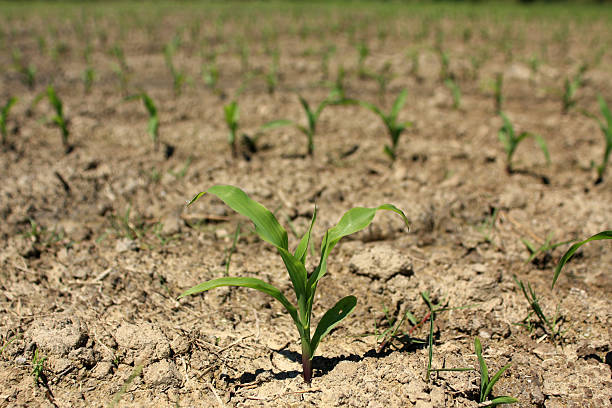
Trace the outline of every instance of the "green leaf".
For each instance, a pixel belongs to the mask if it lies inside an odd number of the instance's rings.
[[[612,128],[612,114],[609,109],[606,102],[602,96],[598,94],[598,101],[600,109],[600,110],[602,114],[606,120],[608,129]]]
[[[497,372],[490,380],[485,390],[484,395],[484,399],[482,400],[486,400],[496,382],[500,379],[502,374],[511,366],[511,364],[507,364],[498,371]],[[482,394],[481,396],[481,400],[483,398]]]
[[[157,109],[153,101],[146,93],[142,93],[141,96],[146,109],[148,112],[149,116],[154,117],[158,116],[157,115]]]
[[[389,116],[391,119],[394,123],[396,119],[406,100],[407,95],[407,91],[405,89],[401,91],[401,92],[396,99],[392,107],[392,108],[391,112]]]
[[[608,239],[612,239],[612,230],[607,230],[594,235],[582,241],[576,243],[571,246],[561,258],[556,267],[551,287],[553,288],[556,282],[563,267],[571,258],[578,249],[583,245],[591,241],[598,240]]]
[[[319,265],[309,279],[308,284],[312,287],[319,281],[326,271],[326,263],[328,255],[341,238],[350,235],[367,227],[372,221],[377,211],[382,210],[389,210],[401,215],[406,225],[409,226],[409,221],[403,212],[396,207],[390,204],[385,204],[374,208],[358,207],[352,208],[343,215],[337,225],[329,229],[325,235],[321,248],[321,257]]]
[[[483,406],[483,408],[488,407],[494,407],[501,404],[511,404],[516,403],[519,401],[517,399],[512,397],[506,396],[499,396],[501,397],[497,397],[490,401],[489,402],[488,404]]]
[[[294,254],[296,258],[300,260],[301,263],[305,265],[307,253],[308,246],[310,242],[311,235],[312,229],[316,219],[317,210],[316,205],[315,207],[309,228],[302,238],[301,238],[300,242],[297,247]]]
[[[488,369],[483,357],[482,356],[482,347],[480,341],[477,336],[474,341],[475,352],[477,356],[479,362],[481,379],[480,392],[480,397],[479,402],[483,402],[486,399],[486,395],[484,393],[489,383]]]
[[[225,106],[224,105],[225,119],[228,126],[228,127],[233,128],[237,122],[239,117],[239,115],[238,106],[236,101],[232,101],[231,103]]]
[[[259,128],[261,130],[266,130],[284,126],[294,125],[294,122],[284,119],[277,119],[279,120],[274,120],[266,123]]]
[[[297,310],[286,298],[279,289],[259,279],[243,277],[225,277],[206,281],[187,290],[180,295],[178,299],[191,295],[210,290],[211,289],[226,286],[232,286],[245,287],[257,290],[271,296],[280,302],[285,308],[291,316],[298,327],[299,325],[299,319],[297,314]]]
[[[548,164],[551,162],[549,153],[546,142],[542,136],[538,134],[530,134],[535,140],[537,144],[538,144],[544,155]]]
[[[235,211],[248,218],[254,223],[256,232],[263,240],[286,250],[288,249],[288,236],[286,231],[278,222],[274,215],[262,205],[252,199],[243,191],[236,187],[228,185],[216,185],[203,192],[197,194],[187,205],[191,205],[206,193],[214,194]]]
[[[319,322],[311,341],[311,359],[314,354],[322,338],[328,334],[335,326],[352,312],[356,306],[357,301],[356,297],[351,295],[341,299],[330,309],[325,313]]]

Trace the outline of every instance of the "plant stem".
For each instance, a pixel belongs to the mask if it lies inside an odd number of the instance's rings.
[[[306,350],[303,349],[302,354],[302,355],[303,377],[305,382],[309,385],[310,385],[312,377],[312,361],[309,354]]]

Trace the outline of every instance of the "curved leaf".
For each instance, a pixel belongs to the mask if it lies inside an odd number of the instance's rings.
[[[336,226],[329,229],[325,235],[323,241],[321,248],[321,258],[318,266],[308,280],[309,287],[313,287],[326,272],[326,264],[328,255],[341,238],[359,231],[367,227],[372,221],[377,211],[382,210],[389,210],[401,215],[406,225],[409,226],[409,221],[403,212],[396,207],[390,204],[384,204],[380,206],[372,208],[360,207],[356,207],[351,209],[344,214]]]
[[[398,115],[406,100],[407,95],[407,91],[405,89],[401,91],[401,92],[396,99],[392,107],[392,109],[390,115],[389,115],[394,123]]]
[[[203,192],[197,194],[188,204],[189,206],[206,193],[214,194],[235,211],[242,215],[247,217],[254,223],[256,232],[263,240],[283,249],[288,249],[288,236],[286,231],[278,222],[274,215],[262,205],[252,199],[243,191],[236,187],[228,185],[216,185]]]
[[[296,324],[296,325],[300,326],[296,308],[286,298],[279,289],[259,279],[244,277],[223,277],[204,282],[189,289],[182,293],[178,298],[179,299],[189,295],[200,293],[215,288],[226,286],[231,286],[246,287],[254,289],[269,295],[279,301],[285,308],[291,316]]]
[[[484,407],[494,407],[501,404],[511,404],[516,403],[519,401],[517,399],[512,397],[506,396],[502,396],[492,399],[494,400],[489,401],[487,405],[484,405]]]
[[[484,398],[481,394],[481,399],[486,400],[496,382],[500,379],[501,375],[511,366],[511,364],[507,364],[499,370],[497,372],[490,380],[484,392]]]
[[[357,301],[356,297],[351,295],[341,299],[330,309],[322,317],[318,324],[315,332],[311,340],[311,353],[310,358],[312,358],[322,338],[328,334],[335,326],[352,312],[356,306]]]
[[[480,368],[481,381],[480,388],[480,395],[479,402],[483,402],[486,398],[486,396],[484,393],[489,383],[488,369],[483,357],[482,356],[482,347],[479,338],[475,337],[474,343],[475,353],[476,353]]]
[[[571,258],[578,249],[583,245],[591,241],[598,240],[608,239],[612,239],[612,230],[606,230],[608,231],[603,231],[590,237],[585,240],[576,243],[571,246],[561,258],[556,267],[551,287],[553,288],[556,282],[563,267]]]
[[[310,241],[312,229],[316,219],[317,210],[316,205],[315,207],[309,228],[308,230],[301,239],[295,251],[294,255],[301,263],[305,265],[306,259],[307,251]]]

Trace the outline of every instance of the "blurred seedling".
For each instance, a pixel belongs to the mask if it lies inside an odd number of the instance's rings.
[[[64,115],[63,108],[63,104],[61,100],[57,95],[55,90],[53,86],[49,85],[47,89],[47,97],[51,105],[55,111],[55,114],[52,118],[52,122],[56,124],[59,129],[60,129],[62,138],[62,143],[64,147],[66,153],[70,153],[72,151],[72,147],[68,141],[69,133],[67,125],[68,125],[68,122]]]
[[[480,386],[479,401],[483,407],[492,407],[503,404],[511,404],[519,402],[516,398],[508,396],[500,396],[489,400],[493,387],[500,379],[502,375],[512,364],[508,364],[504,366],[491,377],[490,378],[488,368],[482,354],[482,347],[479,339],[477,336],[474,341],[474,347],[479,364],[481,381]]]
[[[336,45],[326,45],[321,52],[321,64],[322,80],[325,81],[329,78],[329,63],[330,59],[336,52]]]
[[[274,94],[279,81],[280,76],[279,71],[280,62],[279,64],[280,55],[279,51],[275,50],[272,55],[272,61],[269,70],[265,75],[266,84],[267,86],[267,90],[269,94]]]
[[[368,76],[368,72],[365,66],[365,59],[369,56],[370,52],[369,48],[364,41],[360,41],[357,46],[358,56],[357,68],[358,66],[358,75],[360,79],[366,79]]]
[[[439,77],[440,81],[444,83],[447,79],[452,79],[453,75],[450,71],[450,58],[447,52],[445,52],[439,48],[438,53],[440,60],[440,68]]]
[[[495,207],[490,209],[490,214],[479,224],[475,227],[477,231],[481,234],[486,243],[493,243],[493,233],[495,232],[495,228],[498,218],[499,213],[499,209]]]
[[[46,383],[46,377],[44,373],[44,362],[46,361],[46,357],[40,356],[38,349],[35,349],[32,361],[31,363],[32,371],[31,373],[34,378],[34,382],[35,386],[39,386],[40,382]]]
[[[143,364],[137,364],[134,368],[131,374],[126,380],[120,389],[113,397],[113,398],[108,405],[108,408],[113,408],[118,405],[122,398],[129,388],[131,384],[136,378],[140,376],[143,368]]]
[[[550,163],[550,157],[546,143],[543,137],[538,134],[527,132],[523,132],[517,135],[512,124],[507,116],[502,112],[499,113],[503,121],[503,124],[498,133],[498,137],[504,148],[506,153],[506,169],[509,174],[514,173],[514,170],[512,160],[514,154],[520,142],[528,138],[533,138],[543,152],[547,163]]]
[[[229,131],[228,136],[228,142],[233,156],[236,157],[238,154],[238,139],[239,117],[239,107],[237,101],[233,101],[224,107],[225,119]],[[258,150],[258,141],[260,136],[264,134],[264,131],[283,126],[291,125],[294,123],[288,120],[281,119],[268,122],[258,128],[252,136],[244,133],[241,136],[241,142],[248,152],[245,152],[246,158],[249,158],[248,153],[255,154]]]
[[[159,120],[157,108],[154,102],[147,93],[141,91],[141,93],[133,95],[126,97],[126,101],[138,100],[142,100],[144,106],[149,116],[148,125],[147,131],[151,138],[153,142],[155,152],[159,151],[160,142],[159,133]]]
[[[31,240],[33,244],[40,245],[44,247],[49,247],[61,241],[65,238],[63,230],[49,229],[43,226],[38,224],[35,220],[29,218],[29,229],[23,232],[23,236]]]
[[[8,143],[8,131],[7,129],[8,115],[11,109],[15,104],[17,102],[17,98],[13,97],[9,97],[7,101],[0,111],[0,132],[2,139],[2,145],[7,147]]]
[[[334,100],[342,100],[346,99],[346,93],[345,80],[346,72],[343,65],[341,63],[338,67],[336,76],[335,80],[331,84],[331,89],[327,99]]]
[[[526,328],[531,332],[534,327],[531,321],[531,317],[535,314],[539,321],[541,326],[551,339],[553,341],[559,341],[567,330],[561,330],[563,319],[560,315],[560,305],[557,306],[554,316],[546,316],[540,305],[540,300],[529,282],[527,282],[527,286],[515,276],[512,276],[515,282],[521,290],[523,294],[530,306],[531,310],[521,325]]]
[[[597,173],[597,177],[595,184],[601,183],[608,164],[610,155],[612,151],[612,114],[606,102],[602,96],[598,94],[598,101],[601,113],[605,120],[605,123],[596,116],[585,111],[584,114],[597,121],[604,136],[605,140],[605,145],[602,163],[596,167]]]
[[[119,45],[115,45],[111,50],[111,54],[116,58],[118,64],[113,67],[118,79],[121,91],[126,96],[128,92],[129,78],[129,68],[127,64],[123,50]]]
[[[175,36],[175,40],[166,45],[164,49],[164,55],[166,64],[172,76],[173,80],[173,88],[175,96],[180,96],[184,85],[187,80],[187,77],[184,72],[178,70],[175,65],[173,60],[178,44]]]
[[[23,60],[22,54],[19,50],[15,49],[12,54],[13,63],[16,69],[21,75],[23,84],[27,86],[29,89],[33,89],[35,85],[36,81],[36,68],[32,63],[26,64]]]
[[[612,230],[607,230],[596,234],[582,241],[576,243],[571,246],[564,254],[560,259],[555,269],[551,287],[553,288],[560,274],[562,269],[565,265],[572,257],[579,248],[583,245],[589,242],[597,240],[605,240],[612,239]]]
[[[297,306],[293,305],[278,288],[257,278],[243,277],[222,277],[199,284],[185,291],[179,298],[198,293],[222,286],[235,286],[252,288],[269,295],[278,300],[293,319],[301,339],[303,376],[306,383],[310,384],[312,377],[312,359],[321,340],[336,326],[354,310],[357,300],[355,296],[348,296],[341,299],[322,316],[313,335],[311,337],[311,316],[317,287],[320,280],[327,272],[327,259],[332,250],[342,238],[366,228],[379,210],[387,210],[399,214],[408,226],[408,221],[402,211],[389,203],[373,208],[355,207],[343,215],[337,225],[329,229],[325,234],[321,244],[319,263],[312,272],[306,272],[306,262],[308,249],[317,212],[315,208],[309,228],[292,254],[289,250],[287,231],[279,224],[275,216],[263,206],[250,198],[241,190],[235,187],[226,185],[217,185],[195,196],[188,205],[192,204],[206,193],[213,194],[223,201],[235,211],[248,218],[254,223],[256,233],[265,241],[275,246],[287,269],[297,301]]]
[[[495,111],[501,114],[503,101],[503,73],[497,73],[495,77],[493,88],[494,88],[494,93]]]
[[[168,171],[169,174],[175,177],[176,180],[180,180],[184,178],[193,160],[192,156],[189,156],[188,158],[182,167],[178,170],[177,171],[171,170]]]
[[[419,51],[415,49],[416,50],[411,50],[408,55],[411,62],[410,74],[415,77],[416,80],[419,81],[421,80],[420,74],[420,70],[419,57],[420,59]]]
[[[447,87],[450,91],[453,99],[453,108],[455,109],[459,109],[461,104],[461,90],[459,86],[453,79],[449,78],[447,78],[444,82]]]
[[[307,127],[291,121],[285,120],[279,120],[278,122],[284,125],[288,124],[292,124],[307,137],[307,156],[313,156],[314,152],[314,138],[318,121],[322,112],[327,106],[334,105],[338,105],[352,103],[352,102],[344,99],[340,99],[333,96],[325,99],[313,110],[308,102],[303,97],[298,95],[299,99],[307,118]]]
[[[87,66],[83,72],[82,76],[84,87],[85,93],[88,94],[90,93],[95,79],[95,71],[91,66]]]
[[[571,108],[575,106],[576,102],[575,96],[577,91],[582,87],[583,83],[583,75],[587,68],[587,64],[582,64],[578,71],[571,79],[566,77],[564,84],[564,89],[562,97],[562,113],[567,114]]]
[[[541,245],[539,247],[527,240],[528,239],[521,238],[521,242],[525,245],[530,253],[530,257],[524,263],[530,263],[536,261],[541,255],[541,259],[536,264],[546,265],[552,258],[551,253],[555,248],[564,245],[568,243],[574,242],[574,240],[565,241],[553,243],[552,240],[552,234],[549,234],[546,238],[545,242]]]
[[[356,101],[359,105],[371,111],[380,117],[386,127],[392,144],[386,144],[383,150],[393,163],[397,157],[397,148],[400,136],[408,127],[412,126],[412,122],[408,121],[402,122],[398,122],[398,116],[406,100],[407,94],[407,90],[402,90],[394,102],[389,114],[385,114],[380,108],[370,103],[363,101]]]

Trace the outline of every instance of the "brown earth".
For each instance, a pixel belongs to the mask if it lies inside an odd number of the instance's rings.
[[[520,239],[540,244],[587,237],[612,227],[612,175],[610,168],[599,185],[592,162],[600,163],[605,143],[596,122],[581,111],[598,112],[596,94],[612,102],[611,65],[609,17],[531,17],[460,13],[453,18],[435,14],[436,8],[389,13],[390,8],[311,8],[301,16],[290,7],[263,7],[231,15],[219,5],[209,8],[114,11],[109,9],[43,8],[37,13],[16,8],[2,16],[0,104],[12,94],[20,99],[8,115],[9,143],[0,154],[3,181],[0,185],[0,406],[106,406],[119,399],[118,406],[225,406],[478,407],[479,372],[439,372],[426,381],[428,322],[412,329],[407,320],[396,337],[379,350],[381,339],[373,333],[388,328],[385,309],[393,320],[409,310],[420,322],[428,313],[420,293],[428,291],[433,301],[455,308],[435,315],[433,368],[477,367],[473,338],[480,337],[491,372],[511,363],[492,393],[517,397],[521,407],[611,406],[612,251],[608,240],[585,245],[564,270],[554,291],[549,290],[555,262],[568,245],[547,251],[528,264],[529,252]],[[185,201],[214,184],[235,184],[275,213],[283,226],[302,235],[317,204],[316,243],[348,208],[391,203],[404,210],[412,224],[409,232],[396,215],[379,214],[370,228],[342,241],[330,257],[328,274],[321,283],[314,310],[315,320],[339,298],[353,293],[359,299],[357,309],[323,341],[314,360],[315,375],[310,388],[301,379],[298,334],[279,304],[257,291],[224,288],[176,301],[178,294],[193,285],[224,274],[226,257],[239,224],[241,233],[228,270],[231,276],[256,276],[290,292],[290,284],[278,255],[255,235],[251,224],[211,196],[186,209]],[[258,153],[231,157],[222,107],[235,97],[240,104],[240,132],[254,133],[264,122],[285,117],[306,124],[297,93],[315,105],[324,99],[341,63],[346,69],[346,95],[389,107],[403,88],[409,96],[399,118],[415,122],[402,136],[393,166],[381,148],[389,140],[381,120],[360,106],[330,106],[323,111],[317,128],[314,157],[306,157],[306,137],[292,126],[271,130],[261,136]],[[521,144],[514,157],[516,172],[507,173],[491,85],[499,72],[504,73],[503,108],[518,130],[539,133],[547,140],[551,158],[549,166],[531,139]],[[128,94],[143,89],[158,103],[162,149],[156,152],[147,133],[147,115],[140,101],[124,102],[110,48],[121,43],[129,70]],[[561,338],[556,338],[536,320],[512,276],[534,286],[546,315],[553,316],[559,306]],[[33,102],[53,82],[68,117],[72,151],[66,155],[47,98]],[[389,61],[393,75],[383,98],[374,79],[357,76],[357,41],[368,40],[367,71],[380,72]],[[450,71],[462,90],[461,106],[455,110],[449,89],[439,81],[440,59],[433,49],[437,37],[450,56]],[[189,77],[180,95],[175,95],[161,47],[178,34],[182,40],[173,63]],[[561,113],[563,79],[573,76],[583,62],[590,62],[572,110]],[[30,90],[13,64],[11,53],[16,48],[36,69],[36,84]],[[279,84],[269,95],[263,75],[273,61],[265,47],[279,48]],[[220,77],[214,90],[204,84],[200,69],[214,49]],[[91,64],[96,74],[91,93],[85,93],[82,78],[87,38],[92,47]],[[321,50],[335,44],[328,77],[323,79]],[[44,361],[38,385],[33,374],[35,349]],[[240,61],[242,43],[249,54],[248,75]],[[541,61],[536,73],[527,61],[534,55]],[[419,66],[415,73],[409,53],[417,51]],[[475,72],[473,60],[482,58],[482,66]]]

